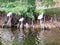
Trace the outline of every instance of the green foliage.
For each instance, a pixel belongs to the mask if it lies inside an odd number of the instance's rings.
[[[55,2],[52,0],[42,0],[41,3],[43,6],[47,6],[46,7],[55,5]]]
[[[35,0],[28,0],[28,4],[30,4],[34,6],[35,6]]]
[[[36,0],[16,0],[18,1],[14,0],[0,0],[0,11],[4,11],[8,13],[8,12],[12,12],[19,15],[23,15],[24,17],[28,17],[34,19],[34,15],[33,17],[34,12],[39,14],[45,11],[42,9],[36,9],[35,6],[36,8],[35,3]],[[53,1],[51,0],[46,0],[48,1],[44,0],[41,0],[42,4],[43,5],[47,6],[52,5]],[[20,3],[20,1],[21,1],[21,2]]]
[[[12,12],[19,15],[24,15],[24,17],[28,17],[34,19],[33,14],[33,12],[34,8],[32,7],[35,7],[30,4],[29,5],[25,4],[23,5],[19,3],[21,2],[17,1],[14,1],[16,2],[11,2],[5,3],[5,2],[0,5],[0,11],[4,11],[8,13],[8,12]]]
[[[45,12],[45,10],[43,9],[36,9],[35,12],[39,14],[42,14],[40,13]]]
[[[32,11],[31,13],[27,12],[26,15],[28,17],[32,19],[33,21],[34,19],[34,17]]]
[[[41,8],[42,6],[47,7],[55,5],[56,1],[55,3],[53,0],[40,0],[41,2],[41,6],[42,4]],[[41,14],[43,11],[43,13],[52,14],[52,15],[56,13],[55,12],[47,8],[48,9],[39,8],[41,9],[35,9],[35,12],[39,14]]]

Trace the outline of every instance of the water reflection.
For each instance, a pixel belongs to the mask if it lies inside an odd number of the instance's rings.
[[[42,43],[45,43],[41,40],[43,40],[43,31],[39,33],[38,33],[36,29],[35,29],[34,33],[32,30],[28,30],[28,34],[26,35],[24,36],[26,37],[21,37],[22,34],[17,30],[13,31],[13,32],[12,34],[11,28],[6,29],[8,28],[3,28],[1,29],[0,27],[0,33],[1,41],[2,45],[45,45]]]
[[[0,29],[0,34],[2,45],[12,45],[13,40],[14,38],[13,39],[13,35],[10,30],[11,29]]]

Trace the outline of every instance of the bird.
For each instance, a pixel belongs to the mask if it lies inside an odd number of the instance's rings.
[[[10,11],[7,15],[7,19],[6,24],[11,27],[11,21],[12,17],[11,17],[13,13],[11,12]]]
[[[12,14],[12,12],[9,12],[7,15],[7,17],[11,16]]]
[[[19,30],[23,28],[23,24],[24,18],[23,17],[19,19]]]
[[[19,19],[19,22],[21,22],[25,19],[23,17]]]
[[[24,17],[23,17],[19,19],[19,25],[20,37],[21,39],[24,35],[23,30],[24,26],[23,21],[24,21]]]
[[[44,29],[44,23],[42,21],[43,16],[43,12],[38,16],[38,20],[40,20],[40,28],[43,29]]]
[[[43,13],[39,15],[38,18],[40,21],[43,17]]]

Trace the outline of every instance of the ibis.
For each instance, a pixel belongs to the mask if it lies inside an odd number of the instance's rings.
[[[23,24],[24,18],[23,17],[19,19],[19,28],[22,29],[23,28]]]

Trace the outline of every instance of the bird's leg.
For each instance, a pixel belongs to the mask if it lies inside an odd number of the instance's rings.
[[[20,21],[19,23],[19,32],[20,30]]]

